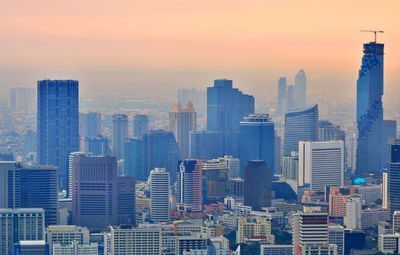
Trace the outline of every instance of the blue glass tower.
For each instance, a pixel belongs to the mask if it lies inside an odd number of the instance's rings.
[[[222,150],[224,151],[220,154],[238,156],[239,152],[239,125],[242,118],[250,114],[254,113],[254,97],[249,95],[244,94],[239,90],[235,88],[232,88],[232,80],[221,79],[221,80],[214,80],[214,87],[207,87],[207,130],[212,131],[221,131]]]
[[[37,136],[38,156],[39,164],[44,165],[53,165],[58,167],[58,174],[60,191],[68,189],[68,159],[71,152],[79,151],[79,88],[78,81],[70,80],[43,80],[37,82]]]
[[[379,44],[375,42],[364,44],[364,54],[362,59],[362,63],[357,82],[357,117],[358,139],[356,167],[356,173],[359,174],[371,172],[382,172],[383,168],[383,111],[382,102],[383,90],[384,44]]]
[[[275,161],[275,137],[274,124],[269,118],[268,114],[252,114],[247,117],[244,117],[243,121],[240,122],[240,162],[241,166],[240,171],[240,175],[242,178],[244,173],[243,171],[245,166],[249,160],[264,160],[267,165],[272,169],[274,169]]]
[[[132,176],[136,178],[138,180],[145,180],[143,176],[143,155],[143,140],[134,138],[136,139],[129,139],[125,142],[124,159],[124,170],[125,176]]]

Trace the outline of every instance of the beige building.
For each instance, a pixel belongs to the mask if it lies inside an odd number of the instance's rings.
[[[243,243],[249,240],[267,240],[268,243],[273,244],[275,236],[271,234],[271,222],[265,218],[257,217],[258,218],[241,217],[238,221],[237,235],[236,239],[238,244]]]

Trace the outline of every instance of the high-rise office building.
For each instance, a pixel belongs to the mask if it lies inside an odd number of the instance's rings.
[[[202,169],[203,180],[202,184],[204,188],[203,197],[203,203],[206,204],[221,202],[223,202],[225,197],[229,196],[229,170],[228,166],[224,160],[216,159],[214,160],[208,160],[203,162]]]
[[[388,209],[388,172],[383,172],[382,175],[382,208],[387,209]]]
[[[287,82],[286,77],[281,77],[278,81],[278,99],[277,112],[280,114],[284,114],[286,111],[286,98]]]
[[[347,199],[346,207],[346,211],[345,224],[347,228],[352,229],[361,229],[362,206],[362,196],[358,194],[353,194],[352,196]]]
[[[144,134],[146,134],[149,130],[149,120],[147,115],[143,114],[135,114],[133,118],[133,136],[137,138],[142,138]]]
[[[144,154],[143,139],[134,138],[133,139],[129,139],[125,142],[124,159],[124,170],[125,176],[132,176],[136,178],[136,180],[144,180],[144,174],[143,170],[144,170],[143,166],[144,162]]]
[[[99,136],[91,137],[85,137],[83,141],[83,151],[87,153],[91,153],[96,156],[109,156],[110,154],[110,150],[108,138],[101,135],[97,135]]]
[[[169,130],[173,132],[180,149],[180,153],[183,158],[189,158],[189,137],[191,131],[196,130],[197,122],[197,116],[192,102],[188,101],[183,109],[182,108],[180,103],[176,103],[173,108],[171,112],[169,112]]]
[[[67,196],[70,198],[72,198],[72,164],[75,157],[80,156],[90,156],[94,155],[91,153],[83,152],[77,151],[79,152],[71,152],[69,156],[69,160],[68,177],[69,175],[68,182],[68,189]]]
[[[384,139],[383,158],[383,166],[386,170],[388,162],[389,158],[389,140],[397,137],[397,121],[395,120],[384,120],[383,129],[384,127],[383,133]]]
[[[100,135],[101,135],[101,113],[95,112],[87,112],[83,113],[80,113],[79,117],[80,119],[79,126],[80,136],[85,137],[94,137]]]
[[[383,147],[384,143],[383,130],[383,110],[382,101],[384,82],[383,68],[384,62],[384,44],[378,44],[374,42],[364,44],[362,63],[357,82],[357,119],[358,137],[356,174],[360,174],[366,172],[382,172],[383,168]]]
[[[389,219],[391,219],[394,211],[400,211],[400,139],[390,139],[389,142],[389,158],[388,167],[387,174],[388,172],[387,187],[388,191],[387,194],[388,198],[388,202],[387,206],[388,206]]]
[[[197,212],[202,210],[202,162],[199,160],[184,160],[180,162],[179,167],[177,173],[177,177],[176,200],[177,206],[182,206],[192,211],[197,211]]]
[[[0,208],[0,254],[8,255],[13,253],[14,244],[15,244],[22,240],[44,240],[45,236],[45,221],[44,217],[45,213],[43,209],[39,208],[34,208],[8,209]]]
[[[14,245],[14,250],[13,254],[24,255],[49,255],[51,254],[49,249],[48,244],[46,244],[44,240],[33,240],[25,241],[27,240],[22,240],[20,241]]]
[[[400,211],[394,211],[392,219],[392,233],[400,232]]]
[[[294,93],[295,103],[295,107],[298,108],[302,108],[306,106],[307,98],[306,78],[305,71],[302,69],[296,74],[295,79]]]
[[[281,136],[277,135],[275,135],[274,150],[274,170],[273,168],[274,175],[282,175],[281,162],[282,158],[281,153]]]
[[[198,115],[198,118],[202,118],[201,119],[205,118],[206,112],[206,93],[204,90],[198,89],[193,89],[195,88],[190,89],[184,88],[180,88],[182,89],[178,89],[177,94],[178,102],[182,105],[184,105],[189,99],[192,103],[193,101],[194,108],[195,108]],[[203,123],[199,123],[197,124],[201,124]]]
[[[309,213],[302,212],[298,212],[293,215],[292,228],[293,233],[292,236],[293,254],[302,254],[304,253],[299,253],[305,246],[310,245],[328,245],[328,215],[325,213],[317,213],[313,212]]]
[[[329,215],[332,216],[345,217],[346,215],[346,210],[347,200],[354,194],[358,194],[359,192],[358,187],[331,187],[326,189],[326,194],[329,189]]]
[[[299,141],[318,141],[318,105],[314,105],[313,107],[305,109],[288,112],[285,116],[284,144],[284,156],[290,156],[292,151],[298,152],[299,146]]]
[[[309,183],[311,190],[324,192],[325,187],[336,186],[343,186],[344,182],[344,148],[343,141],[310,142],[306,141],[299,141],[299,175],[298,180],[299,186],[304,186]]]
[[[174,183],[176,179],[176,169],[178,169],[178,162],[181,158],[178,145],[172,132],[168,132],[163,130],[152,130],[144,135],[143,139],[144,151],[144,171],[143,178],[146,180],[148,177],[151,170],[155,168],[165,168],[170,174],[171,179],[171,183]]]
[[[70,80],[43,80],[37,82],[37,132],[38,160],[40,165],[52,165],[58,167],[58,184],[61,190],[67,189],[68,185],[68,157],[70,152],[79,151],[79,88],[78,81]]]
[[[165,168],[156,168],[150,172],[149,182],[150,190],[150,214],[152,222],[164,222],[169,221],[170,217],[170,205],[169,201],[170,193],[170,181],[169,172],[166,172]]]
[[[221,80],[214,80],[214,87],[207,87],[207,130],[220,131],[222,136],[222,155],[232,155],[237,158],[239,151],[239,138],[238,140],[240,122],[244,116],[247,116],[254,113],[254,97],[249,95],[244,94],[240,91],[238,89],[232,88],[232,80],[221,79]]]
[[[124,114],[114,114],[113,117],[112,138],[112,155],[116,157],[117,160],[123,159],[124,153],[124,144],[128,137],[128,116]]]
[[[223,158],[219,158],[219,160],[225,162],[225,163],[228,167],[229,171],[229,179],[238,178],[240,174],[240,161],[238,158],[234,158],[231,156],[224,156]]]
[[[249,160],[244,168],[244,204],[252,207],[252,209],[260,211],[262,207],[266,207],[271,206],[271,201],[272,171],[271,167],[266,164],[264,160]]]
[[[190,145],[189,158],[193,158],[197,159],[206,160],[217,158],[225,155],[222,155],[222,143],[221,132],[217,131],[191,131],[190,134],[190,138],[189,143]]]
[[[344,255],[344,233],[345,231],[343,226],[337,225],[329,225],[328,228],[328,232],[329,244],[333,244],[337,246],[337,255]]]
[[[252,114],[244,118],[240,123],[240,155],[241,171],[243,171],[245,163],[246,165],[249,160],[264,160],[267,165],[273,170],[275,165],[275,135],[274,124],[270,118],[268,114]],[[240,176],[243,177],[243,172],[241,172]]]
[[[73,224],[81,226],[86,226],[90,228],[103,228],[109,225],[124,224],[135,224],[135,181],[134,177],[117,177],[117,163],[115,157],[85,156],[78,156],[73,159],[72,170],[72,220]]]
[[[8,185],[3,188],[7,190],[2,199],[7,199],[5,207],[8,208],[43,208],[45,211],[45,225],[58,224],[58,207],[57,200],[58,196],[57,181],[57,168],[53,166],[37,166],[23,167],[22,165],[14,163],[17,165],[9,167],[1,167],[0,171],[2,172],[0,175],[6,178],[3,182]]]
[[[291,111],[295,108],[294,95],[294,86],[292,85],[288,85],[290,86],[287,86],[286,104],[286,111]]]
[[[340,128],[340,126],[334,125],[330,122],[321,120],[323,121],[319,121],[319,133],[318,138],[319,136],[319,141],[325,141],[340,140],[345,141],[345,133]]]

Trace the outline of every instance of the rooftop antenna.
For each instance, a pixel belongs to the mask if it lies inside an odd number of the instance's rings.
[[[369,32],[374,33],[375,44],[377,41],[377,33],[384,33],[384,31],[382,30],[360,30],[360,32]]]

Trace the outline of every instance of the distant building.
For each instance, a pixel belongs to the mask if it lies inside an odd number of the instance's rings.
[[[263,255],[292,255],[292,249],[293,249],[292,245],[269,245],[261,244],[260,249],[260,254]]]
[[[358,187],[330,187],[329,190],[329,215],[332,216],[345,217],[346,215],[346,208],[347,200],[354,194],[358,194]]]
[[[216,158],[223,156],[222,147],[222,139],[221,132],[217,131],[191,131],[190,134],[189,144],[190,144],[189,158],[194,158],[204,160],[208,160]]]
[[[298,177],[299,186],[304,186],[309,183],[311,189],[317,191],[324,191],[326,186],[342,186],[344,183],[344,146],[343,141],[312,142],[300,141],[299,144],[299,179]]]
[[[53,244],[70,244],[74,242],[78,244],[85,244],[89,243],[89,239],[90,235],[89,231],[86,227],[82,227],[73,225],[52,225],[47,227],[46,236],[46,242],[49,246],[50,250],[53,251]]]
[[[43,209],[39,208],[25,208],[21,209],[0,209],[0,254],[13,254],[14,244],[15,244],[22,240],[28,241],[31,240],[44,240],[45,234],[45,221],[44,217],[45,213]]]
[[[288,85],[290,86],[287,86],[286,105],[286,112],[290,111],[294,109],[295,109],[294,92],[294,86],[292,85]]]
[[[271,167],[272,171],[274,170],[275,160],[275,135],[274,124],[270,118],[268,114],[252,114],[244,118],[240,123],[240,149],[239,151],[241,167],[242,172],[248,160],[264,160],[269,167]],[[239,176],[243,177],[243,172]]]
[[[314,105],[314,106],[310,108],[297,110],[286,113],[285,118],[284,144],[284,156],[290,156],[292,151],[298,152],[298,145],[299,141],[318,141],[318,105]]]
[[[112,155],[116,157],[117,160],[123,159],[124,153],[124,144],[128,137],[128,116],[124,114],[114,114],[113,117],[112,139]]]
[[[397,137],[397,121],[395,120],[384,120],[383,127],[384,144],[383,151],[383,165],[384,169],[386,169],[388,164],[389,156],[389,140]]]
[[[197,117],[196,112],[191,101],[188,101],[183,109],[182,108],[180,103],[176,103],[173,108],[171,112],[169,112],[169,130],[173,132],[180,149],[180,153],[183,158],[189,158],[189,137],[191,131],[196,130],[197,122]]]
[[[240,161],[238,158],[234,158],[231,156],[225,156],[222,158],[220,158],[217,160],[224,161],[227,166],[228,166],[229,172],[229,177],[230,179],[237,178],[239,177],[240,169]]]
[[[346,207],[346,211],[345,224],[347,228],[352,229],[361,229],[362,206],[362,199],[361,195],[355,194],[353,195],[347,199]]]
[[[203,204],[208,204],[212,203],[223,202],[225,197],[229,196],[229,169],[227,164],[222,160],[214,159],[216,160],[208,160],[203,162],[202,167],[202,174],[203,178],[202,184],[204,188],[203,197]]]
[[[128,224],[135,224],[135,181],[134,177],[117,177],[117,165],[115,157],[103,157],[97,156],[93,157],[83,156],[76,156],[73,162],[72,173],[72,220],[73,224],[90,228],[104,228],[109,225]]]
[[[99,136],[91,137],[85,137],[84,140],[84,151],[88,153],[91,153],[96,156],[110,156],[110,150],[108,138],[101,135],[97,135]]]
[[[147,115],[141,114],[135,114],[133,118],[133,136],[137,138],[142,138],[144,134],[145,134],[150,130],[149,125],[149,120]]]
[[[72,152],[69,154],[69,158],[68,163],[69,161],[68,174],[68,187],[67,196],[70,198],[72,198],[72,164],[75,157],[80,156],[91,156],[94,154],[90,153],[89,153],[77,151],[78,152]]]
[[[24,255],[33,255],[31,254],[38,255],[49,255],[51,254],[49,250],[48,244],[46,244],[44,240],[32,240],[26,241],[28,240],[20,240],[19,242],[14,245],[14,250],[13,254]]]
[[[169,221],[170,217],[170,204],[169,200],[170,196],[170,180],[169,173],[163,168],[156,168],[150,172],[149,182],[150,190],[150,210],[151,220],[154,222],[164,222]]]
[[[95,255],[99,254],[99,248],[97,243],[82,243],[72,242],[70,243],[57,243],[53,245],[52,254],[55,255],[67,255],[65,254],[72,255]]]
[[[194,250],[202,250],[207,249],[208,242],[209,242],[207,238],[199,236],[200,237],[194,236],[178,236],[176,239],[176,255],[186,255],[185,251],[186,252]]]
[[[296,74],[295,78],[294,95],[295,107],[297,108],[301,108],[306,106],[307,98],[306,76],[306,75],[303,69],[302,69]]]
[[[393,229],[393,233],[397,233],[396,232],[400,233],[400,211],[394,211],[392,221]]]
[[[393,139],[389,141],[389,155],[388,170],[387,185],[388,193],[387,191],[388,201],[388,205],[389,219],[391,219],[394,212],[400,210],[400,152],[400,139]]]
[[[287,82],[286,77],[281,77],[278,81],[278,99],[277,112],[280,114],[284,114],[286,111],[286,96]]]
[[[124,156],[124,172],[125,176],[132,176],[136,178],[138,180],[144,180],[144,149],[143,140],[141,139],[135,138],[133,139],[127,139],[125,143]]]
[[[399,243],[400,235],[399,233],[396,233],[392,234],[383,234],[379,235],[378,240],[378,245],[379,251],[385,254],[398,254],[399,250]]]
[[[101,113],[95,112],[88,112],[86,113],[80,113],[79,118],[80,116],[80,118],[79,122],[80,136],[85,137],[95,137],[99,135],[101,135],[101,122],[102,120]]]
[[[28,88],[16,87],[14,88],[10,88],[9,91],[9,96],[8,105],[9,109],[14,110],[19,110],[24,112],[25,113],[32,113],[36,111],[36,89],[32,88]]]
[[[294,180],[298,181],[299,162],[298,153],[296,152],[292,152],[290,156],[283,156],[282,159],[282,176],[287,179]]]
[[[202,162],[199,160],[183,160],[179,165],[177,176],[176,200],[177,206],[181,206],[190,210],[191,211],[197,211],[197,212],[202,210]]]
[[[52,165],[58,167],[58,183],[60,190],[66,190],[68,187],[68,157],[71,152],[79,151],[79,88],[78,81],[70,80],[43,80],[37,82],[37,132],[38,160],[40,165]]]
[[[376,42],[364,43],[364,47],[361,67],[359,71],[359,76],[357,82],[357,121],[358,137],[356,174],[372,172],[381,173],[383,169],[383,153],[384,139],[383,110],[382,101],[384,82],[384,44],[377,44]]]
[[[327,121],[319,121],[319,141],[323,141],[342,140],[344,143],[345,141],[345,133],[340,128],[340,126],[334,125],[331,122]]]
[[[329,225],[328,228],[328,240],[329,244],[333,244],[337,246],[337,255],[344,255],[344,235],[345,231],[343,226],[337,225]]]
[[[260,211],[262,207],[267,207],[271,205],[271,202],[272,170],[270,166],[266,165],[265,161],[261,160],[249,160],[244,170],[244,204],[252,207],[252,209]]]
[[[244,243],[249,240],[254,239],[263,239],[273,244],[275,240],[273,235],[271,233],[271,222],[265,218],[257,217],[258,218],[241,217],[238,221],[238,226],[237,231],[236,242],[239,244]]]

